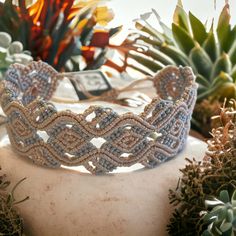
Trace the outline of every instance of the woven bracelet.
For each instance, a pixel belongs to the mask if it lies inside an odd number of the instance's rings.
[[[40,61],[33,62],[27,66],[16,64],[12,65],[7,72],[5,78],[1,83],[1,106],[7,117],[6,127],[11,144],[15,151],[22,156],[29,158],[34,162],[43,166],[57,168],[62,167],[81,166],[93,174],[114,172],[118,167],[130,167],[138,163],[144,167],[152,168],[163,162],[171,159],[183,149],[190,127],[191,116],[196,99],[197,87],[191,68],[168,66],[151,79],[157,94],[138,116],[130,112],[121,115],[110,108],[98,106],[89,106],[81,115],[68,110],[58,111],[55,106],[50,100],[58,85],[60,74],[47,64]],[[97,140],[101,143],[99,147],[93,144]]]

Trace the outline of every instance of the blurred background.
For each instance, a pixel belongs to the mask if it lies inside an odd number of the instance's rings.
[[[125,28],[129,28],[133,25],[132,22],[134,19],[138,18],[140,14],[150,11],[152,7],[157,10],[160,15],[162,19],[167,25],[171,25],[172,20],[172,16],[177,2],[177,0],[120,0],[111,0],[110,4],[115,14],[115,18],[111,24],[115,26],[123,24]],[[224,5],[225,0],[216,0],[216,4],[213,0],[182,0],[184,7],[186,11],[190,11],[199,18],[204,21],[209,20],[210,23],[213,17],[218,17]],[[232,23],[236,24],[236,0],[229,0],[228,2],[230,3],[232,19]],[[155,19],[151,19],[151,23],[152,20],[155,24]]]

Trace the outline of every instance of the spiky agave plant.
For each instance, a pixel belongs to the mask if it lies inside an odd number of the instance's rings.
[[[174,65],[191,66],[196,74],[196,79],[199,85],[197,102],[198,108],[207,110],[210,115],[204,121],[195,109],[193,116],[193,127],[202,133],[207,136],[210,129],[210,117],[216,112],[215,107],[220,106],[225,97],[230,98],[236,98],[236,26],[231,27],[230,22],[229,4],[226,3],[221,13],[216,28],[212,22],[211,27],[208,27],[189,11],[188,15],[183,8],[182,2],[179,0],[174,14],[172,28],[172,30],[162,22],[157,12],[153,8],[152,12],[141,15],[141,18],[136,21],[136,30],[130,33],[126,39],[120,46],[116,47],[120,53],[123,60],[123,66],[119,68],[122,71],[131,68],[144,74],[151,75],[162,68],[167,65]],[[149,24],[148,19],[152,14],[156,15],[157,19],[162,29],[161,32],[153,26]],[[208,100],[208,107],[204,100]],[[110,66],[116,67],[111,62]]]
[[[26,50],[29,50],[35,60],[39,59],[48,63],[58,70],[77,70],[92,69],[100,67],[106,59],[106,48],[112,35],[119,31],[119,27],[114,29],[106,29],[103,25],[110,21],[113,17],[112,12],[104,5],[100,6],[103,0],[65,0],[61,1],[53,0],[37,0],[31,5],[27,6],[26,0],[19,0],[17,6],[13,4],[12,0],[7,0],[0,4],[0,31],[4,31],[10,34],[13,39],[21,42]]]

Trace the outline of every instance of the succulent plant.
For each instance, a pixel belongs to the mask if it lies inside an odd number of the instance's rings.
[[[15,63],[27,64],[28,62],[32,61],[32,57],[30,56],[28,52],[23,51],[23,45],[18,41],[14,41],[13,43],[11,37],[8,33],[2,32],[0,32],[0,78],[2,77],[4,73],[8,68],[10,64]]]
[[[168,225],[167,228],[169,235],[202,235],[204,231],[208,229],[209,222],[209,218],[204,214],[208,212],[208,206],[205,204],[206,200],[217,198],[220,194],[222,190],[227,190],[230,197],[233,196],[233,201],[235,196],[234,192],[236,184],[236,127],[236,101],[230,101],[228,107],[222,106],[220,115],[214,118],[218,119],[221,126],[212,130],[212,138],[208,140],[208,148],[202,161],[199,161],[187,159],[187,164],[181,171],[182,175],[179,181],[176,189],[170,190],[170,203],[176,207]],[[219,226],[217,222],[215,226]]]
[[[227,190],[222,190],[220,193],[219,198],[215,198],[211,200],[206,200],[205,203],[207,207],[212,208],[212,210],[204,215],[203,220],[208,226],[208,228],[204,231],[202,235],[205,236],[219,236],[223,235],[226,236],[230,236],[234,235],[235,232],[236,234],[236,190],[234,191],[230,201],[230,199],[229,194]]]
[[[15,205],[28,199],[28,197],[20,201],[16,201],[15,197],[14,196],[14,192],[17,187],[24,179],[23,179],[16,184],[10,193],[6,193],[6,189],[10,184],[11,183],[7,180],[5,175],[0,175],[0,235],[19,236],[24,235],[24,231],[23,220],[21,216],[20,216],[15,208]]]
[[[124,42],[115,48],[120,52],[121,61],[123,59],[123,66],[118,67],[111,63],[109,64],[120,71],[130,68],[146,75],[151,75],[162,68],[167,65],[174,65],[191,66],[196,74],[196,80],[199,84],[198,93],[197,104],[200,104],[205,98],[211,103],[215,101],[223,102],[225,97],[230,98],[236,98],[236,26],[231,27],[230,22],[229,4],[226,3],[221,13],[216,28],[212,20],[211,28],[206,26],[209,24],[204,24],[195,16],[190,11],[188,15],[183,8],[181,0],[179,0],[174,13],[172,30],[162,22],[157,12],[152,8],[152,12],[141,15],[140,19],[136,20],[136,30],[130,33]],[[193,113],[193,127],[205,135],[210,134],[202,131],[202,127],[205,129],[211,125],[207,124],[204,128],[201,119],[196,118],[197,113]],[[154,13],[162,30],[159,31],[156,27],[149,24],[148,19]],[[209,106],[208,108],[209,112],[215,112]]]
[[[35,60],[41,60],[46,62],[53,66],[56,70],[63,71],[67,70],[72,71],[91,69],[97,68],[104,64],[106,59],[107,47],[110,37],[119,31],[120,27],[108,29],[104,26],[113,18],[113,12],[106,6],[100,4],[105,2],[101,0],[96,1],[92,0],[65,0],[61,1],[53,0],[37,0],[32,4],[28,6],[25,0],[18,0],[18,7],[12,3],[12,0],[7,0],[0,4],[0,30],[4,31],[10,34],[13,39],[21,42],[26,50],[30,51]]]

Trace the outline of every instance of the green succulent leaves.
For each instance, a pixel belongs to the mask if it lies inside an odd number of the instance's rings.
[[[157,18],[161,30],[157,30],[147,22],[147,16],[144,20],[142,17],[136,23],[137,31],[131,33],[123,45],[128,47],[137,53],[138,57],[132,59],[142,65],[142,71],[138,66],[138,71],[146,75],[152,75],[163,65],[191,66],[196,76],[198,84],[198,93],[197,104],[201,104],[206,99],[212,103],[217,102],[222,103],[225,98],[236,98],[236,25],[231,27],[230,18],[229,4],[226,3],[216,24],[212,21],[210,28],[190,12],[188,13],[184,10],[183,5],[181,0],[179,0],[175,10],[171,29],[162,22],[158,13],[154,10],[151,11]],[[200,127],[193,127],[201,132],[201,121],[199,121]],[[197,116],[194,110],[193,117]],[[127,57],[125,58],[130,58],[130,52]],[[124,64],[130,66],[129,62]],[[159,66],[153,66],[157,63]],[[142,50],[145,46],[146,50]],[[151,13],[145,15],[149,16]]]
[[[146,20],[141,19],[136,22],[137,32],[138,37],[133,42],[134,49],[140,57],[131,58],[143,65],[146,69],[146,74],[150,74],[149,71],[155,72],[158,67],[152,65],[161,63],[162,65],[172,64],[192,67],[198,79],[199,84],[198,97],[198,101],[205,99],[218,99],[222,101],[226,97],[233,93],[217,93],[222,87],[229,87],[228,83],[232,83],[231,85],[232,89],[235,85],[236,70],[232,71],[236,63],[236,26],[232,28],[230,24],[229,4],[225,5],[220,15],[216,29],[214,28],[213,23],[209,30],[199,19],[190,12],[187,14],[183,8],[182,2],[179,0],[174,13],[171,34],[168,27],[160,21],[159,15],[153,10],[162,29],[162,31],[155,30]],[[227,77],[232,77],[228,80],[220,79],[222,73],[227,74]],[[148,50],[140,50],[144,45]],[[221,80],[221,86],[219,86],[218,80]],[[227,86],[222,84],[227,82]]]
[[[226,4],[221,13],[218,23],[216,31],[214,31],[213,23],[209,31],[208,32],[205,25],[196,17],[190,12],[187,18],[183,12],[183,8],[180,12],[179,8],[182,6],[179,3],[174,14],[179,14],[179,20],[184,18],[185,26],[179,21],[172,24],[172,30],[175,42],[180,49],[184,52],[190,61],[189,65],[193,67],[197,76],[199,84],[200,84],[198,92],[198,101],[205,99],[218,99],[222,102],[225,97],[230,98],[235,98],[236,94],[236,89],[235,80],[232,76],[232,69],[236,62],[236,58],[235,54],[236,50],[236,46],[235,41],[236,41],[235,28],[231,29],[230,23],[229,4]],[[191,27],[186,27],[187,25]],[[208,81],[208,84],[205,82]]]
[[[4,32],[0,32],[0,78],[2,77],[5,72],[8,68],[10,64],[17,63],[26,64],[32,60],[32,58],[28,53],[23,51],[23,46],[21,42],[17,41],[12,42],[12,38],[11,37],[8,33]]]
[[[204,231],[202,235],[205,236],[212,235],[216,236],[220,235],[229,236],[235,235],[233,234],[236,233],[236,190],[234,191],[232,196],[230,200],[229,194],[227,190],[224,190],[220,192],[220,194],[219,199],[207,200],[205,202],[207,207],[211,207],[212,209],[211,211],[206,213],[203,218],[204,223],[208,225],[207,229]]]

